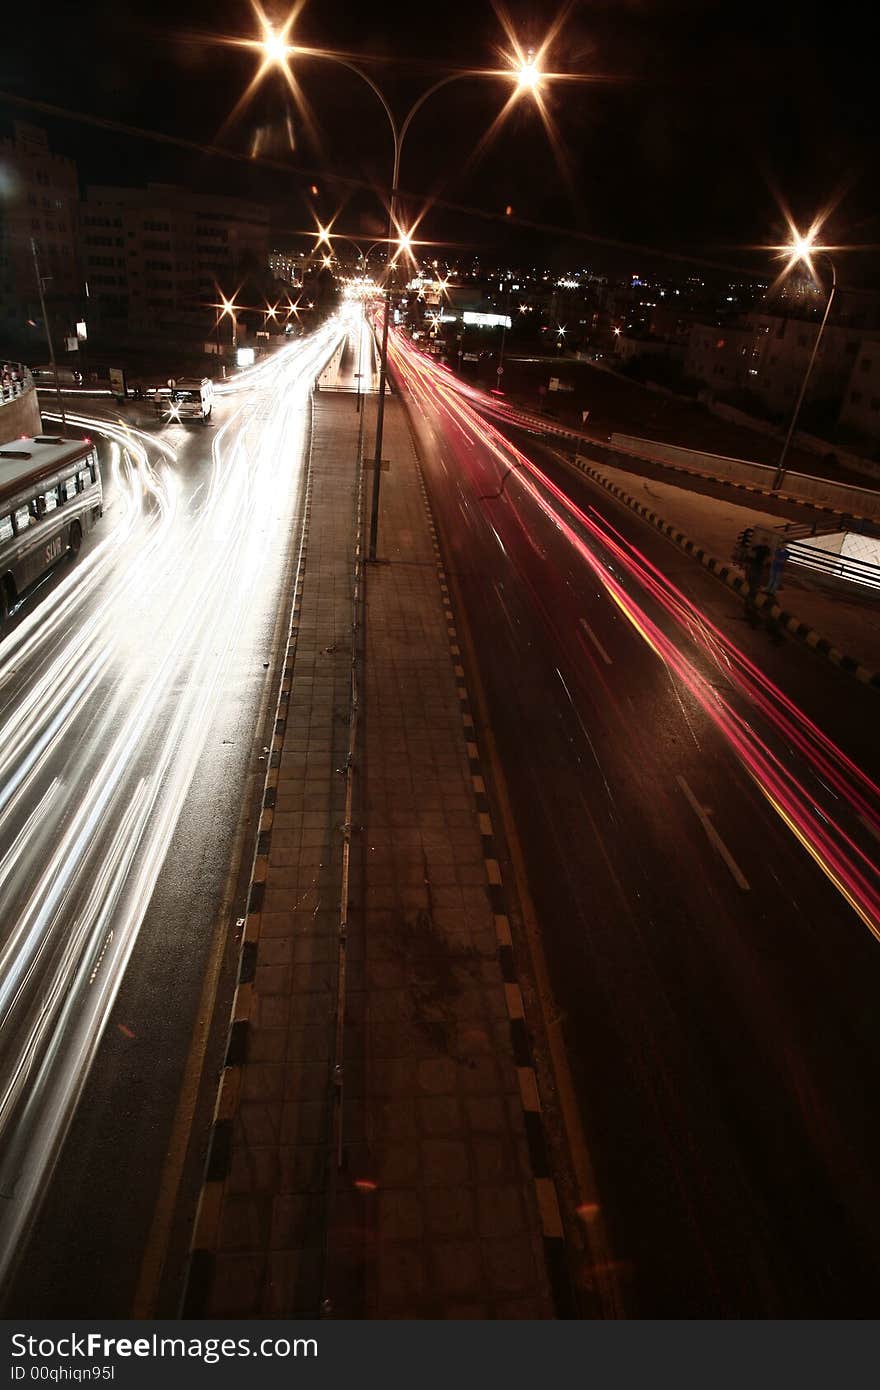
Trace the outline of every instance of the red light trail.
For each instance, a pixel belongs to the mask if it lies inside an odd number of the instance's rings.
[[[517,511],[519,523],[528,534],[528,520],[511,494],[512,484],[554,524],[631,625],[688,690],[724,738],[765,798],[878,940],[880,936],[880,871],[875,860],[835,818],[833,808],[818,805],[823,798],[801,780],[803,768],[789,766],[782,751],[775,749],[753,721],[763,719],[777,737],[800,756],[835,802],[843,801],[876,838],[880,838],[880,788],[771,679],[642,553],[594,508],[581,509],[534,461],[500,432],[485,415],[527,427],[529,422],[511,407],[461,381],[394,332],[390,343],[393,363],[420,410],[438,409],[459,438],[491,457],[502,472],[497,491],[479,494],[484,503],[503,498]],[[731,687],[730,695],[724,696],[608,568],[610,559],[642,593],[662,607],[685,636],[701,648]],[[734,708],[732,695],[743,697],[750,707],[748,716]]]

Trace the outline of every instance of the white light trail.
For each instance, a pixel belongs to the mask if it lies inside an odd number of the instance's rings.
[[[124,975],[231,668],[231,658],[276,547],[287,547],[299,492],[309,388],[346,330],[337,319],[229,384],[230,416],[214,433],[204,484],[185,501],[172,448],[152,435],[82,415],[69,415],[71,423],[109,436],[115,503],[101,527],[108,531],[0,644],[0,758],[5,771],[0,799],[0,1185],[0,1279],[4,1274],[42,1196]]]

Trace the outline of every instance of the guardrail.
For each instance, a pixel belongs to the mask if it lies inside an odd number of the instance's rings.
[[[798,564],[832,577],[880,590],[880,565],[808,544],[802,541],[785,541],[790,563]]]
[[[2,361],[0,365],[0,406],[20,397],[24,392],[33,388],[34,382],[29,368],[22,363]]]

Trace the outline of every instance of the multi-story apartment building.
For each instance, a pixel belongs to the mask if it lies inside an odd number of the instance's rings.
[[[300,253],[287,252],[273,250],[268,258],[269,269],[278,281],[292,288],[298,288],[302,286],[304,256]]]
[[[720,393],[736,388],[745,389],[761,400],[769,412],[784,417],[793,407],[815,345],[819,326],[817,322],[756,311],[746,315],[738,324],[713,325],[695,324],[691,330],[685,362],[685,372]],[[810,380],[807,400],[818,402],[841,402],[862,345],[880,339],[879,329],[843,322],[830,322],[825,328]]]
[[[90,295],[104,316],[124,316],[131,328],[149,330],[167,323],[204,322],[207,306],[217,301],[218,289],[230,295],[236,288],[236,274],[249,262],[265,266],[268,255],[269,209],[240,199],[199,194],[166,185],[152,184],[145,189],[90,187],[82,209],[84,252]]]
[[[852,368],[851,374],[844,396],[840,419],[842,424],[873,440],[880,439],[880,341],[875,340],[863,342]]]
[[[50,151],[46,132],[27,123],[15,121],[12,138],[0,139],[0,333],[12,341],[43,338],[43,330],[32,242],[36,242],[50,323],[59,339],[73,335],[84,306],[84,284],[78,249],[79,188],[75,162]]]

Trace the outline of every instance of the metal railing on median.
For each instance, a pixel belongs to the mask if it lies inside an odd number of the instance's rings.
[[[817,571],[834,578],[844,580],[880,591],[880,565],[857,557],[826,549],[797,540],[786,539],[789,562]]]

